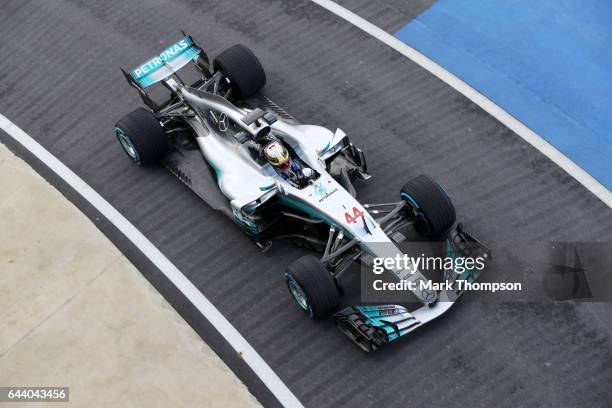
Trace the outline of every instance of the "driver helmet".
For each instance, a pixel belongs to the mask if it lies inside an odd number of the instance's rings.
[[[267,161],[273,166],[279,169],[284,171],[288,169],[291,161],[290,156],[288,151],[280,142],[276,141],[272,141],[264,147],[264,154]]]

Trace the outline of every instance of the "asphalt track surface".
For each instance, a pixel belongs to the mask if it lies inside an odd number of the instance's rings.
[[[223,312],[306,406],[457,406],[542,407],[607,406],[611,405],[612,361],[612,307],[608,303],[572,304],[481,304],[468,298],[444,317],[373,355],[363,354],[334,329],[332,321],[310,322],[293,305],[280,278],[283,267],[302,252],[282,242],[263,255],[232,223],[211,210],[162,168],[140,169],[128,162],[111,132],[116,119],[140,105],[137,95],[124,81],[117,67],[137,65],[179,37],[180,28],[192,34],[212,56],[238,41],[253,48],[269,73],[265,94],[303,122],[343,128],[366,153],[374,179],[359,191],[364,202],[396,199],[401,183],[420,172],[432,175],[445,185],[468,229],[486,241],[612,241],[612,212],[568,175],[471,102],[410,61],[344,21],[308,1],[180,1],[88,2],[56,0],[31,2],[11,1],[2,3],[0,18],[0,111],[46,147],[116,207],[158,247]],[[2,133],[0,140],[24,157],[80,207],[113,240],[228,363],[264,403],[271,405],[275,402],[244,364],[149,263],[91,208]],[[418,9],[406,11],[406,16],[417,15]],[[379,18],[391,21],[383,9]]]

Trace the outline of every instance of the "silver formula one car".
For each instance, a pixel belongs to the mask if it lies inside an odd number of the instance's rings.
[[[397,245],[407,237],[401,232],[412,225],[424,237],[441,237],[452,254],[461,254],[466,244],[474,244],[483,252],[488,251],[459,225],[455,227],[455,210],[444,190],[429,177],[419,176],[407,182],[401,190],[398,203],[362,204],[356,198],[355,182],[370,179],[363,152],[351,143],[345,133],[338,129],[334,132],[319,126],[301,124],[260,92],[267,79],[258,58],[244,45],[236,45],[224,51],[210,63],[207,54],[184,32],[184,37],[155,57],[129,72],[122,70],[129,84],[137,90],[148,109],[138,108],[116,123],[115,134],[124,150],[136,164],[145,165],[161,162],[178,178],[213,208],[228,216],[264,251],[277,239],[290,239],[319,251],[321,256],[308,255],[298,259],[286,268],[284,275],[288,288],[298,307],[312,318],[323,318],[333,314],[340,329],[363,350],[372,351],[446,312],[462,292],[455,283],[461,280],[473,281],[477,276],[476,271],[440,271],[451,286],[448,290],[412,290],[420,306],[413,310],[397,305],[355,306],[338,311],[342,289],[339,277],[355,262],[366,262],[374,257],[394,257],[401,252]],[[413,282],[427,280],[420,272],[390,269],[397,279]]]

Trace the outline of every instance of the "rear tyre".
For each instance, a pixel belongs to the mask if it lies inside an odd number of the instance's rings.
[[[424,175],[420,175],[409,181],[401,188],[401,197],[416,209],[419,219],[415,224],[415,228],[421,235],[426,237],[439,236],[446,232],[456,221],[456,216],[455,209],[450,199],[442,187],[435,181],[429,177]]]
[[[325,266],[315,256],[307,255],[298,259],[288,266],[284,275],[288,288],[298,307],[307,314],[310,318],[317,319],[325,318],[335,312],[340,302],[340,295],[335,280]]]
[[[126,153],[136,164],[144,166],[159,162],[169,151],[169,144],[168,139],[159,122],[151,112],[143,108],[138,108],[118,121],[115,127],[115,134],[122,147]]]
[[[213,64],[214,71],[220,71],[230,80],[233,92],[238,98],[247,98],[253,95],[265,85],[266,81],[266,77],[264,69],[255,54],[247,47],[241,44],[237,44],[225,50],[214,59]]]

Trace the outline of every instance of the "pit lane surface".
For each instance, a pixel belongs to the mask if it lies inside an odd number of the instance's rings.
[[[163,169],[143,170],[130,164],[111,134],[116,119],[140,105],[138,97],[124,81],[117,67],[137,65],[178,37],[180,28],[188,31],[212,55],[239,41],[253,48],[268,71],[266,94],[301,121],[343,128],[366,153],[374,180],[360,190],[363,202],[395,199],[403,181],[424,172],[443,182],[469,230],[486,241],[523,240],[612,241],[612,212],[561,170],[458,93],[391,49],[310,2],[251,1],[187,2],[84,2],[79,1],[4,2],[0,19],[0,111],[23,128],[96,189],[153,241],[232,322],[306,406],[422,405],[435,406],[610,406],[611,309],[608,304],[547,305],[481,304],[468,299],[443,318],[375,354],[365,356],[334,329],[331,321],[319,323],[306,320],[291,302],[280,276],[284,266],[301,253],[290,245],[278,244],[264,255],[225,218],[210,210]],[[245,367],[240,365],[178,295],[103,219],[97,224],[117,242],[181,313],[209,341],[265,402],[269,400]],[[94,213],[84,204],[83,208],[96,222]]]

